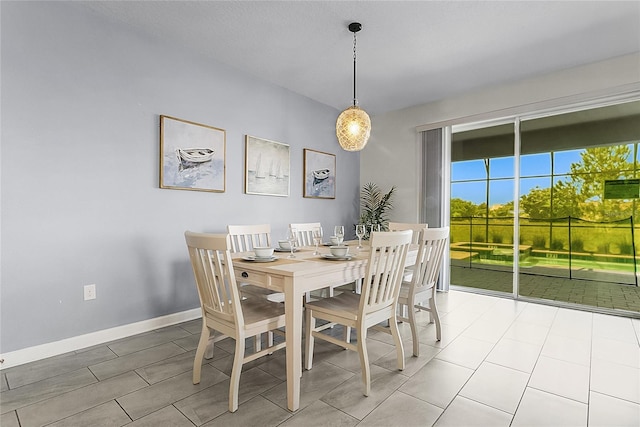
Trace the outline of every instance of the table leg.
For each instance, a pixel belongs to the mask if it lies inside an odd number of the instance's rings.
[[[302,372],[302,326],[303,322],[302,317],[302,300],[303,294],[295,292],[292,279],[287,278],[285,281],[285,306],[286,328],[286,360],[287,382],[287,393],[288,409],[293,412],[299,408],[300,398],[300,379]]]

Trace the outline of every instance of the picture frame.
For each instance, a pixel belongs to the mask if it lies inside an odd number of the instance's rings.
[[[257,137],[245,135],[245,193],[249,194],[288,197],[290,190],[290,146],[286,144]]]
[[[214,192],[226,192],[226,131],[223,129],[165,115],[160,115],[160,188]]]
[[[303,185],[305,198],[335,199],[336,189],[336,155],[309,149],[304,149],[304,181]]]

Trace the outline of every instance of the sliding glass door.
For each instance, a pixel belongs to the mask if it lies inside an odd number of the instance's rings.
[[[538,117],[518,117],[504,123],[454,129],[451,140],[450,222],[451,226],[451,284],[526,297],[601,308],[640,312],[640,294],[637,281],[639,248],[638,201],[640,190],[640,174],[638,170],[638,144],[640,140],[640,101],[626,103]]]
[[[514,139],[514,127],[511,122],[487,127],[457,132],[452,135],[451,154],[451,201],[450,206],[451,220],[451,284],[462,283],[466,286],[499,292],[512,293],[513,249]]]

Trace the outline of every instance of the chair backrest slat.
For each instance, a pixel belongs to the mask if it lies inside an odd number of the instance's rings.
[[[297,246],[309,246],[314,245],[313,231],[321,227],[321,222],[315,222],[313,223],[293,223],[289,224],[289,228],[294,232],[297,238]]]
[[[449,236],[449,227],[443,227],[441,228],[433,228],[423,230],[420,244],[412,278],[412,291],[419,292],[423,291],[434,286],[438,279],[442,266],[443,255],[446,249]]]
[[[255,247],[271,247],[271,230],[269,224],[259,224],[255,225],[228,225],[227,230],[230,236],[231,244],[231,249],[233,253],[251,251]]]
[[[393,222],[389,222],[388,227],[389,231],[395,231],[412,230],[413,232],[412,240],[412,244],[418,244],[421,239],[420,234],[424,228],[428,228],[428,223],[407,223]]]
[[[408,230],[395,232],[373,232],[370,241],[371,251],[366,273],[363,283],[360,305],[360,311],[362,315],[380,310],[387,307],[395,305],[397,300],[403,275],[404,265],[411,240],[412,232]]]
[[[230,324],[244,325],[242,310],[237,309],[240,305],[240,297],[233,269],[230,248],[230,240],[228,235],[195,233],[187,231],[185,237],[190,257],[202,310],[203,316],[208,315]]]

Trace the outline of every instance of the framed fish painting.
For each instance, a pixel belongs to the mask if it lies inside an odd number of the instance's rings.
[[[245,194],[251,194],[289,197],[290,188],[290,146],[282,143],[247,135],[245,138]]]
[[[312,198],[335,199],[336,185],[336,157],[334,154],[326,153],[309,149],[304,149],[304,192],[303,196],[307,198]]]
[[[226,130],[168,116],[160,115],[160,188],[215,192],[225,192],[226,180]]]

